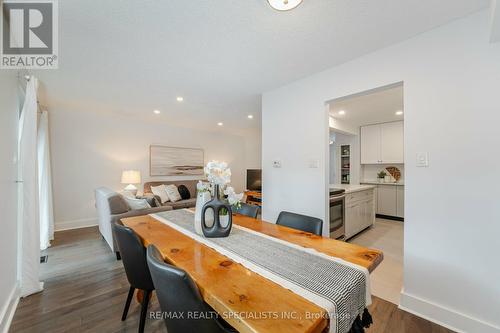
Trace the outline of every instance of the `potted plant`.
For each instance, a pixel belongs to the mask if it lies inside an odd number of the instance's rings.
[[[387,175],[387,173],[386,172],[382,170],[383,171],[380,171],[377,175],[379,183],[383,183],[385,178]]]

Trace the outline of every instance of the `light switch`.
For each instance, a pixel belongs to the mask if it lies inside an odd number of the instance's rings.
[[[279,160],[274,160],[273,163],[273,167],[276,168],[281,168],[281,161]]]
[[[315,159],[313,159],[309,161],[309,168],[319,168],[319,160]]]
[[[416,167],[427,167],[429,166],[428,153],[426,152],[418,152],[417,155]]]

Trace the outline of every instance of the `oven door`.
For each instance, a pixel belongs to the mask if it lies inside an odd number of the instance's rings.
[[[345,224],[344,226],[345,218],[345,198],[342,194],[342,196],[334,196],[330,197],[330,237],[334,239],[343,239],[345,235]]]

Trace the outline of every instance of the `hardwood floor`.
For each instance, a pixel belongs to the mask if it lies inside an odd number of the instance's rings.
[[[121,322],[121,315],[129,287],[121,261],[117,261],[98,232],[96,227],[77,230],[58,232],[52,247],[47,250],[48,262],[41,265],[42,280],[45,281],[45,290],[38,294],[22,299],[19,304],[14,317],[10,332],[137,332],[140,308],[139,304],[133,300],[127,321]],[[370,310],[375,324],[366,333],[447,333],[451,331],[398,309],[394,304],[375,297]],[[147,319],[145,332],[166,332],[163,321]],[[160,311],[155,296],[150,306],[150,311]]]

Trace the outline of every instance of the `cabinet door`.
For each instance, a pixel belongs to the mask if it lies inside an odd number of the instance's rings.
[[[359,210],[359,203],[356,203],[352,204],[348,204],[346,207],[345,231],[345,235],[346,239],[350,238],[356,234],[357,225],[360,217]]]
[[[388,163],[396,163],[400,164],[404,163],[404,129],[403,122],[396,122],[386,123],[380,124],[380,157],[381,163],[387,164]]]
[[[375,215],[374,200],[372,199],[370,199],[366,202],[365,207],[365,211],[366,211],[364,227],[368,227],[374,224],[375,219]]]
[[[397,188],[397,216],[403,218],[404,218],[404,186],[396,186]]]
[[[390,216],[397,216],[397,194],[396,190],[397,186],[391,185],[378,185],[377,196],[378,201],[377,202],[377,213],[380,214]]]
[[[361,141],[360,145],[361,151],[361,164],[376,164],[380,163],[380,142],[381,136],[380,125],[375,125],[365,126],[361,127]]]

